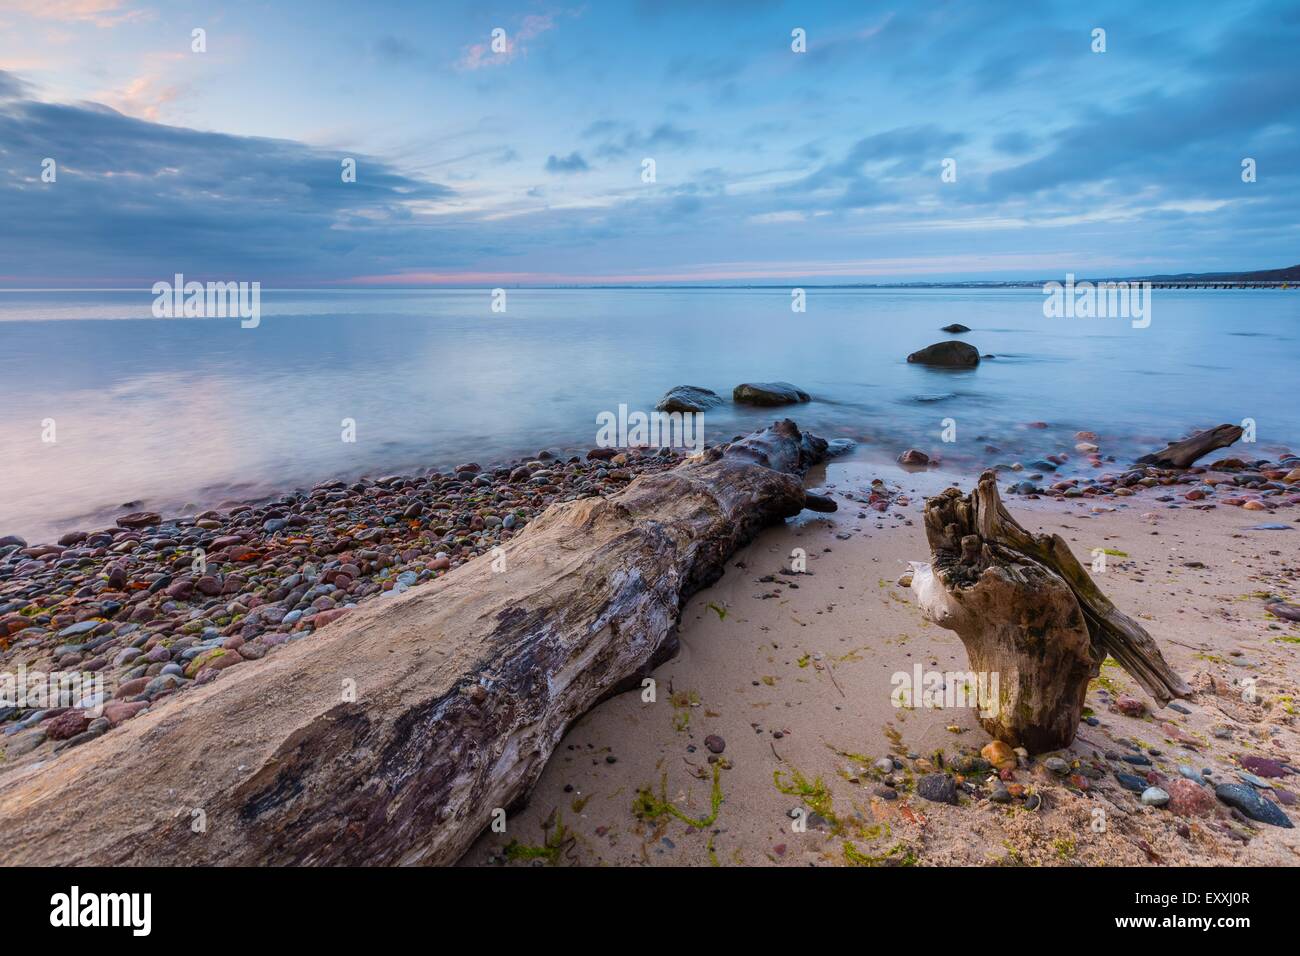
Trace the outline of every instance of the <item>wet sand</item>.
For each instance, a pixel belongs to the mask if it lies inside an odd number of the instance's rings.
[[[990,742],[971,709],[895,709],[890,676],[911,670],[965,671],[968,659],[957,635],[922,621],[910,590],[896,583],[911,561],[929,560],[921,519],[923,500],[955,477],[847,461],[809,475],[808,485],[836,496],[841,509],[833,515],[811,515],[767,531],[734,557],[723,580],[692,598],[681,617],[680,653],[655,671],[655,700],[633,691],[605,701],[569,730],[526,807],[509,816],[505,833],[484,832],[462,865],[842,865],[856,863],[943,865],[1059,865],[1300,864],[1300,832],[1246,821],[1212,798],[1210,816],[1187,816],[1145,805],[1118,784],[1115,772],[1154,772],[1160,787],[1179,779],[1178,765],[1212,769],[1214,783],[1238,783],[1239,757],[1254,753],[1295,766],[1300,742],[1294,710],[1300,674],[1300,625],[1272,618],[1258,595],[1274,593],[1294,602],[1300,591],[1300,528],[1287,510],[1271,517],[1231,508],[1197,511],[1153,502],[1150,492],[1126,499],[1068,501],[1008,499],[1008,506],[1028,530],[1059,532],[1085,562],[1094,547],[1112,550],[1099,583],[1119,608],[1142,622],[1197,693],[1193,700],[1134,719],[1112,707],[1120,693],[1154,704],[1112,660],[1090,687],[1086,706],[1094,720],[1060,756],[1080,763],[1080,773],[1062,778],[1045,769],[1042,755],[1014,772],[1014,781],[1043,801],[1034,811],[1022,799],[1003,806],[987,800],[989,772],[968,775],[977,789],[954,806],[923,800],[910,785],[940,751],[947,763]],[[884,514],[861,509],[855,500],[875,477],[907,497]],[[633,812],[639,790],[668,801],[702,827],[665,813],[647,821]],[[892,754],[904,768],[898,799],[885,800],[875,762]],[[723,802],[710,821],[713,772],[705,739],[712,734],[725,740],[717,774]],[[807,574],[786,574],[795,548],[807,551]],[[1290,775],[1268,781],[1281,790],[1300,792],[1300,778]],[[1264,520],[1287,522],[1289,531],[1243,530]],[[1242,678],[1255,678],[1256,702],[1244,700]],[[1144,754],[1152,765],[1134,767],[1116,757]],[[789,812],[804,807],[806,830]]]

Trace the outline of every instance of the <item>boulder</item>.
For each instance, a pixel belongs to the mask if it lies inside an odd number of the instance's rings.
[[[906,360],[910,363],[939,367],[958,368],[969,368],[977,366],[981,360],[977,349],[965,342],[950,340],[945,342],[935,343],[909,355]]]
[[[686,412],[695,413],[702,412],[722,404],[724,399],[711,390],[695,386],[678,386],[669,390],[656,405],[656,410],[667,412]]]
[[[959,323],[953,323],[944,327],[940,330],[948,333],[955,334],[963,333],[971,331],[970,328]]]
[[[811,401],[810,395],[792,384],[785,382],[766,382],[762,383],[746,383],[736,386],[733,392],[733,400],[738,403],[766,406],[777,406]]]

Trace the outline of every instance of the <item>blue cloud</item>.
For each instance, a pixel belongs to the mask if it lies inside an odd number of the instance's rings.
[[[289,141],[212,133],[146,122],[95,104],[63,105],[11,98],[0,102],[0,218],[7,224],[0,236],[0,257],[16,275],[76,278],[119,275],[139,280],[173,271],[320,272],[324,261],[379,267],[396,237],[412,227],[411,205],[449,199],[454,193],[448,186],[407,177],[383,162],[363,155],[347,156]],[[356,182],[343,182],[343,159],[356,159]],[[42,161],[54,159],[55,181],[42,182]],[[15,89],[12,76],[0,72],[0,89]]]
[[[940,276],[949,258],[968,254],[1132,263],[1143,272],[1287,265],[1300,237],[1300,103],[1295,95],[1300,12],[1292,0],[1188,1],[1178,13],[1117,0],[1096,0],[1084,16],[1070,0],[987,0],[977,5],[928,0],[867,5],[841,0],[820,4],[705,2],[588,5],[547,19],[531,5],[506,4],[497,14],[516,33],[529,15],[546,20],[544,37],[500,69],[454,70],[465,48],[487,42],[492,22],[467,5],[439,12],[421,4],[386,3],[383,32],[357,42],[327,18],[301,17],[301,0],[242,11],[226,27],[244,30],[245,57],[174,67],[185,92],[173,105],[131,101],[134,75],[85,75],[61,90],[0,72],[0,281],[137,281],[178,268],[312,281],[429,271],[620,274],[647,270],[681,274],[703,263],[742,262],[779,276],[789,263],[903,257],[931,262]],[[338,161],[349,154],[359,160],[358,182],[340,183]],[[292,50],[276,47],[274,27],[290,24],[299,40]],[[1258,161],[1259,182],[1241,183],[1238,164],[1248,156]],[[65,101],[98,88],[115,107]],[[637,159],[656,158],[658,182],[642,183]],[[58,160],[58,183],[40,182],[40,160]],[[789,49],[794,25],[807,29],[807,53]],[[162,10],[154,27],[164,39],[180,27]],[[1095,26],[1107,29],[1107,53],[1089,49]],[[941,181],[940,161],[957,159],[957,181]],[[147,123],[151,105],[171,122]]]
[[[576,151],[566,157],[562,157],[552,154],[548,157],[545,167],[547,172],[559,174],[569,174],[589,171],[590,166],[580,153]]]

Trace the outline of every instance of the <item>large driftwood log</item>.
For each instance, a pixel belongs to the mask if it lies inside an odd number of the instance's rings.
[[[719,578],[730,555],[765,526],[797,514],[806,504],[801,474],[825,454],[827,444],[786,420],[721,449],[712,449],[672,470],[638,478],[619,495],[555,504],[504,547],[504,571],[496,573],[489,555],[468,563],[430,584],[366,606],[256,664],[239,667],[40,767],[15,768],[0,784],[0,856],[6,864],[448,864],[456,861],[500,808],[509,809],[526,797],[567,728],[598,702],[669,655],[676,647],[675,625],[685,598]],[[357,689],[355,703],[343,700],[348,681]]]
[[[1172,443],[1160,450],[1143,456],[1136,460],[1140,464],[1146,464],[1169,468],[1187,468],[1210,451],[1230,446],[1242,437],[1243,429],[1239,426],[1228,424],[1222,424],[1217,427],[1200,432],[1184,440]]]
[[[993,471],[984,473],[969,497],[952,488],[925,502],[925,528],[932,555],[933,578],[923,583],[913,580],[922,610],[933,621],[956,632],[966,647],[974,671],[997,676],[997,699],[981,710],[980,722],[993,737],[1038,753],[1067,746],[1074,738],[1089,681],[1109,653],[1161,704],[1190,693],[1184,681],[1170,668],[1150,634],[1105,597],[1059,535],[1030,535],[1003,507]]]

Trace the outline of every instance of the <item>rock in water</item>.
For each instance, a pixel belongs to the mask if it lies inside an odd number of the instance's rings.
[[[1277,806],[1261,796],[1250,786],[1243,784],[1221,784],[1215,788],[1215,795],[1223,802],[1238,809],[1252,820],[1284,828],[1293,828],[1293,824],[1284,812]]]
[[[951,334],[957,334],[971,331],[969,327],[959,323],[953,323],[944,327],[940,330]]]
[[[916,793],[929,801],[955,805],[957,801],[956,783],[949,775],[938,773],[931,773],[920,777],[916,785]]]
[[[785,382],[765,382],[763,383],[744,383],[736,386],[732,393],[734,402],[763,406],[774,406],[811,401],[810,395],[792,384]]]
[[[933,344],[907,356],[907,362],[937,367],[960,368],[974,368],[980,363],[980,356],[977,349],[965,342],[952,340]]]
[[[669,390],[656,405],[656,410],[668,412],[702,412],[722,404],[724,399],[711,390],[695,386],[678,386]]]
[[[921,466],[928,465],[930,460],[928,455],[916,449],[909,449],[899,456],[898,460],[899,464],[908,465]]]

